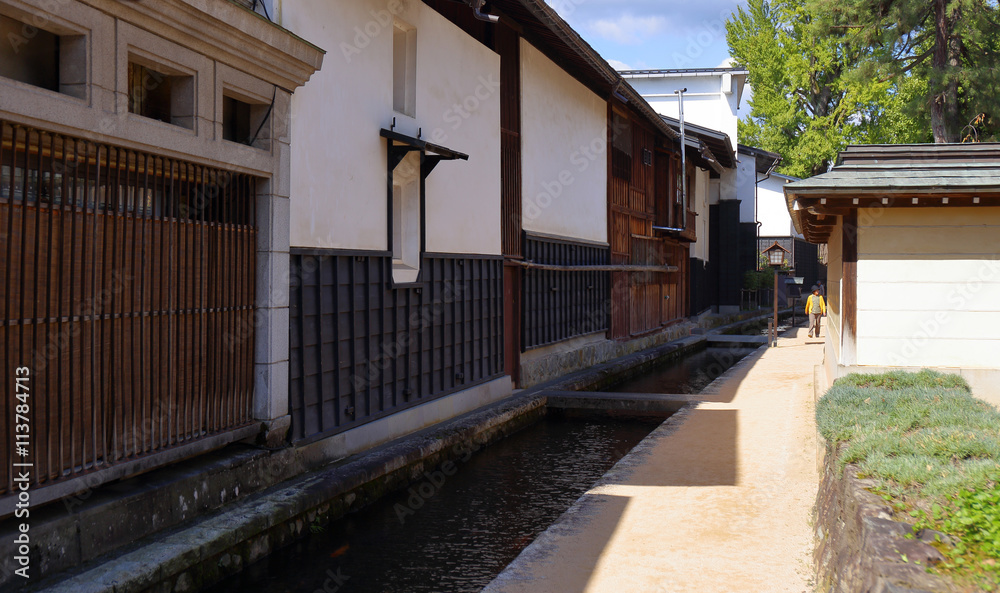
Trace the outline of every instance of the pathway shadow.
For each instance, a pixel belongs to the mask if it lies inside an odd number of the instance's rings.
[[[643,449],[634,457],[635,467],[628,475],[628,483],[634,485],[683,487],[688,486],[736,486],[738,477],[738,460],[737,443],[739,424],[738,410],[695,409],[686,413],[682,423],[673,431],[654,436],[642,445]]]
[[[600,494],[588,494],[577,502],[577,508],[565,514],[527,548],[495,579],[481,593],[500,593],[509,589],[521,590],[518,584],[530,582],[532,591],[540,593],[581,593],[585,591],[625,513],[631,497]],[[560,557],[573,559],[572,564],[574,570],[561,572],[556,575],[543,574],[551,555],[558,548]]]
[[[717,403],[728,403],[732,402],[740,386],[753,366],[760,358],[766,350],[762,348],[749,354],[734,366],[723,373],[717,373],[716,380],[698,394],[699,398],[703,401]],[[726,362],[727,357],[737,356],[733,351],[725,351],[712,356],[718,356],[720,365]],[[705,372],[713,372],[711,364]],[[722,380],[718,380],[721,376]]]

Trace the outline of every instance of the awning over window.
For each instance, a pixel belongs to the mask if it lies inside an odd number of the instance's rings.
[[[425,178],[441,160],[468,160],[469,155],[417,138],[382,128],[380,132],[381,136],[387,139],[389,151],[390,168],[394,169],[406,156],[410,151],[420,151],[424,153],[422,158],[421,175]]]

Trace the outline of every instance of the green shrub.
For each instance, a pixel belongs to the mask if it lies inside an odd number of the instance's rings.
[[[755,290],[773,288],[774,280],[774,273],[770,270],[762,270],[758,271],[747,271],[744,275],[744,289]]]
[[[911,508],[911,515],[919,518],[916,528],[930,527],[951,535],[958,541],[953,548],[941,547],[947,559],[942,568],[991,590],[1000,583],[1000,411],[973,396],[968,385],[961,377],[924,370],[917,373],[893,372],[880,375],[852,374],[837,381],[817,403],[816,418],[821,435],[836,446],[838,467],[854,462],[862,475],[876,481],[875,489],[896,508]]]

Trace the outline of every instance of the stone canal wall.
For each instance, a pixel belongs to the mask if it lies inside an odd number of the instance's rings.
[[[874,481],[858,478],[856,465],[847,465],[843,472],[837,471],[835,457],[828,445],[823,465],[823,474],[816,507],[816,526],[817,542],[814,557],[817,574],[817,593],[949,593],[954,591],[949,581],[928,573],[925,567],[943,560],[940,552],[926,542],[934,541],[935,532],[918,532],[914,538],[906,538],[912,531],[912,525],[899,520],[889,505],[867,489],[874,485]]]
[[[497,406],[467,415],[320,471],[310,473],[212,515],[189,527],[180,529],[143,543],[142,547],[80,573],[45,590],[50,593],[190,593],[221,580],[307,533],[311,526],[323,525],[370,504],[386,494],[423,480],[414,493],[415,501],[407,504],[416,505],[434,494],[421,491],[425,484],[434,484],[438,474],[453,474],[458,460],[465,459],[480,448],[540,419],[546,412],[543,398],[527,396],[515,398]]]

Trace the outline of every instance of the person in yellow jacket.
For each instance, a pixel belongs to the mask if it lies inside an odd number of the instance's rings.
[[[812,288],[812,293],[808,298],[805,307],[805,312],[809,317],[809,337],[820,337],[821,318],[826,314],[826,306],[819,287],[814,285]]]

